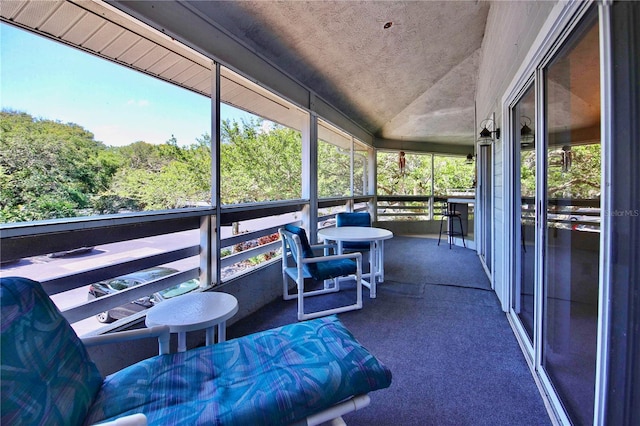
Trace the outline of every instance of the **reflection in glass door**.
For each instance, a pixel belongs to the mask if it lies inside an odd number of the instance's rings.
[[[590,12],[544,70],[544,101],[546,140],[544,151],[546,159],[545,186],[543,195],[546,206],[543,260],[542,367],[573,424],[592,424],[594,408],[599,276],[600,204],[601,185],[599,35],[596,8],[592,8]]]
[[[526,334],[530,345],[533,345],[534,327],[535,271],[535,218],[536,166],[535,138],[533,129],[535,121],[535,98],[534,87],[532,84],[525,92],[512,110],[514,150],[514,199],[520,201],[515,204],[516,239],[514,239],[515,271],[513,282],[514,288],[512,294],[511,308],[519,320]]]
[[[493,220],[491,216],[493,211],[492,202],[492,176],[493,172],[492,165],[492,149],[491,145],[480,145],[478,148],[477,161],[477,168],[479,176],[477,180],[478,183],[477,192],[479,207],[474,213],[481,215],[475,223],[479,224],[479,243],[478,252],[490,276],[493,274],[492,267],[492,247],[493,233],[492,228]]]

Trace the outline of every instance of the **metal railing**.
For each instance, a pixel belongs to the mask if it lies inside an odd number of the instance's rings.
[[[260,260],[275,261],[280,258],[280,244],[277,234],[278,228],[288,223],[300,223],[303,208],[309,204],[305,199],[277,202],[227,206],[221,207],[219,219],[214,208],[197,208],[51,220],[47,221],[0,224],[3,263],[29,258],[45,257],[48,253],[63,252],[83,247],[110,247],[121,243],[130,244],[154,237],[158,239],[168,238],[163,250],[129,250],[125,253],[90,253],[74,264],[82,266],[61,274],[39,279],[48,295],[56,295],[101,281],[162,265],[179,263],[187,266],[168,276],[72,306],[61,312],[72,323],[109,310],[194,278],[200,278],[201,290],[253,271],[260,264]],[[215,244],[210,240],[215,233],[202,231],[216,220],[220,221],[221,236],[218,250],[213,253],[205,249]],[[201,277],[212,276],[210,269],[217,268],[218,261],[220,269],[219,283],[209,283]],[[353,203],[352,199],[319,201],[323,205],[343,205]],[[0,270],[2,276],[10,275],[6,270]],[[178,236],[169,242],[171,236]]]
[[[390,220],[431,220],[434,215],[434,197],[430,196],[377,196],[377,215],[379,221]]]
[[[82,261],[83,266],[66,273],[39,279],[49,295],[56,295],[101,281],[158,266],[178,263],[189,266],[178,268],[174,274],[115,293],[81,303],[63,310],[63,315],[72,323],[109,310],[194,278],[200,278],[202,290],[254,271],[261,263],[277,261],[281,255],[277,232],[278,228],[288,223],[299,223],[303,221],[303,209],[309,205],[305,199],[269,203],[223,206],[218,217],[215,209],[207,207],[54,220],[38,222],[0,224],[3,262],[85,247],[103,247],[120,243],[128,244],[150,238],[163,239],[178,235],[161,250],[148,251],[134,250],[120,256],[116,253],[86,256]],[[445,199],[430,197],[378,196],[378,215],[415,220],[421,218],[433,218],[437,215],[438,207]],[[331,224],[337,212],[346,210],[359,211],[369,207],[373,197],[362,197],[318,200],[318,209],[326,212],[318,215],[318,223]],[[205,232],[218,219],[220,223],[221,235],[218,250],[207,250],[215,244],[210,240],[215,233]],[[218,283],[209,283],[201,277],[213,276],[210,269],[220,267]],[[105,259],[101,265],[99,259]]]
[[[546,218],[548,227],[556,229],[569,229],[573,231],[600,232],[601,212],[599,199],[583,199],[553,198],[547,200]],[[532,197],[523,197],[521,200],[521,221],[523,225],[533,226],[535,222],[535,199]]]

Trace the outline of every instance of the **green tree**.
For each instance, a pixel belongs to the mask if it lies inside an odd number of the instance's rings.
[[[590,144],[573,146],[568,149],[554,148],[549,149],[547,153],[548,158],[547,191],[549,198],[582,199],[595,199],[600,197],[601,189],[601,143]]]
[[[141,141],[122,147],[108,147],[94,140],[93,134],[75,124],[34,118],[24,113],[2,111],[0,118],[0,213],[3,221],[23,221],[119,212],[178,208],[211,201],[211,137],[206,133],[189,146],[180,146],[173,135],[163,145],[154,145]],[[292,129],[273,124],[267,127],[262,119],[239,122],[225,120],[221,126],[221,191],[223,204],[249,203],[300,198],[302,190],[302,142],[300,133]],[[398,152],[380,152],[378,156],[378,193],[392,195],[431,195],[431,155],[406,154],[404,167],[400,168]],[[350,196],[350,153],[329,143],[320,142],[318,146],[318,192],[321,197]],[[462,158],[435,156],[435,193],[443,195],[450,189],[469,188],[473,179],[473,165],[467,165]],[[574,176],[572,190],[592,194],[594,177],[587,170],[577,169],[571,172]],[[575,162],[582,163],[588,158],[599,159],[597,152],[589,149],[576,148],[573,153]],[[364,171],[359,162],[359,175]]]
[[[401,157],[400,152],[378,152],[377,157],[377,167],[378,193],[382,195],[431,195],[431,154],[419,154],[405,153],[404,158],[404,167],[401,167],[400,161]]]
[[[318,196],[322,198],[351,196],[350,181],[351,156],[349,151],[341,148],[328,142],[319,141],[318,146]]]
[[[475,171],[475,163],[467,164],[466,158],[462,157],[445,156],[437,154],[434,158],[434,191],[436,196],[445,196],[457,190],[470,190],[473,186]]]
[[[3,110],[0,114],[0,180],[2,184],[0,206],[2,222],[24,221],[76,216],[79,211],[90,209],[90,194],[99,191],[109,181],[112,170],[104,169],[100,154],[106,148],[103,144],[94,140],[93,134],[75,124],[35,118],[25,113]]]
[[[211,202],[211,159],[208,134],[189,147],[181,148],[173,137],[162,145],[152,145],[141,141],[120,149],[120,154],[124,159],[125,165],[120,168],[112,182],[109,192],[103,195],[103,199],[111,200],[121,204],[124,203],[134,210],[158,210],[178,208],[192,205],[197,202]]]
[[[223,204],[247,203],[301,198],[301,134],[292,129],[276,125],[268,132],[263,131],[262,120],[243,121],[239,123],[226,120],[221,123],[222,144],[220,148],[221,154],[221,196]]]

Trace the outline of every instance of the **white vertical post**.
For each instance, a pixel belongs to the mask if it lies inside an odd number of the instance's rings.
[[[351,136],[351,140],[350,161],[350,194],[352,198],[355,194],[354,193],[354,161],[355,145],[354,138],[355,137]]]
[[[214,62],[212,80],[211,112],[212,114],[211,137],[211,203],[215,210],[215,216],[211,217],[209,222],[205,224],[201,222],[201,238],[207,238],[206,252],[201,251],[201,283],[204,277],[208,284],[219,284],[221,274],[220,251],[220,216],[221,212],[220,175],[220,147],[221,143],[220,126],[221,119],[220,114],[220,101],[221,97],[220,88],[220,64]],[[202,266],[206,260],[208,267],[206,271],[203,271]],[[206,255],[207,259],[203,259]]]
[[[317,242],[316,228],[317,230],[318,204],[318,191],[317,184],[318,162],[317,158],[318,152],[318,131],[317,127],[318,123],[317,115],[311,111],[307,124],[302,132],[302,197],[309,200],[309,204],[303,209],[303,215],[302,219],[303,225],[307,230],[308,235],[311,245]]]
[[[367,195],[370,195],[374,198],[369,208],[373,223],[377,222],[377,164],[376,159],[377,151],[374,149],[368,149],[368,182]]]

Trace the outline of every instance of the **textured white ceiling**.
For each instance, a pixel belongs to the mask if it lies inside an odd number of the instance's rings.
[[[474,141],[474,100],[479,56],[489,7],[489,2],[465,1],[221,1],[207,2],[195,1],[190,4],[230,34],[311,89],[318,95],[341,110],[364,128],[380,138],[472,145]],[[383,29],[385,22],[392,22],[391,28]]]

